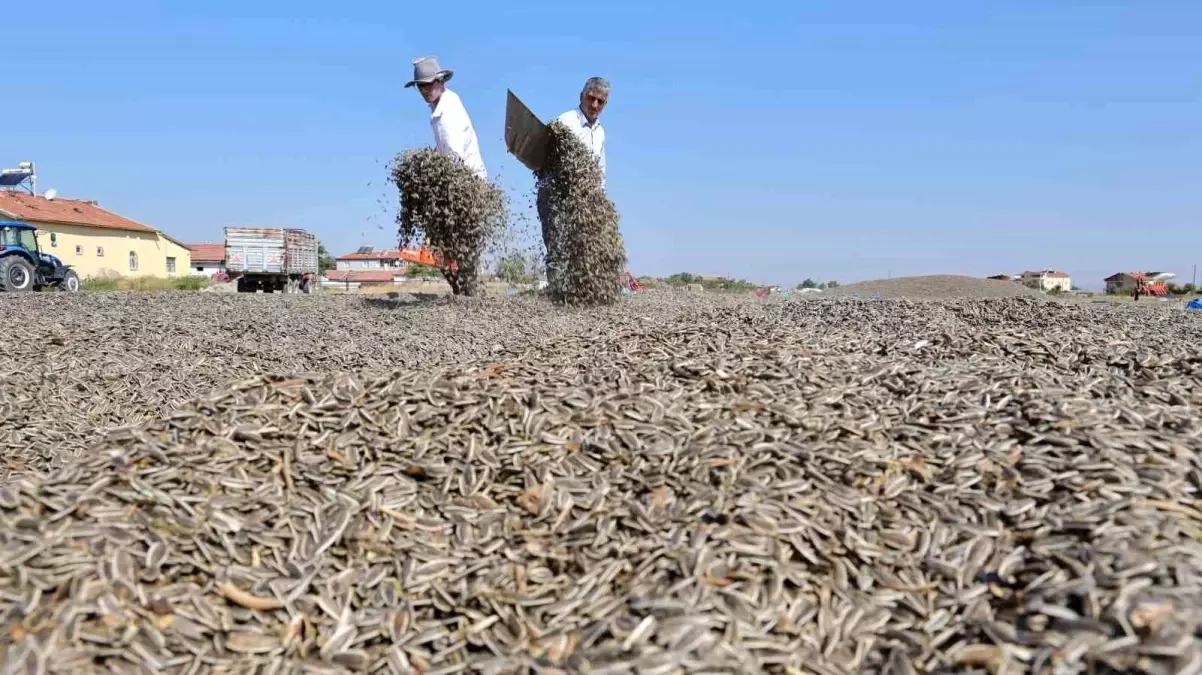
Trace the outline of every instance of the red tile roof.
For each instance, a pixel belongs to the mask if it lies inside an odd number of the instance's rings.
[[[393,249],[374,251],[367,253],[350,253],[339,256],[336,260],[343,261],[354,261],[358,260],[369,261],[379,260],[384,261],[392,261],[401,260],[431,265],[437,265],[437,261],[430,250],[425,248],[408,248],[404,249]]]
[[[368,253],[349,253],[340,256],[336,259],[342,261],[365,260],[379,260],[383,261],[396,260],[401,259],[401,251],[398,249],[389,249],[385,250],[374,250]]]
[[[326,278],[332,281],[346,281],[364,283],[370,283],[391,282],[394,278],[394,272],[387,270],[329,270],[326,274]]]
[[[385,251],[374,251],[370,253],[350,253],[339,256],[336,260],[341,261],[366,260],[395,260],[400,258],[399,251],[395,250],[389,250]]]
[[[61,198],[49,200],[44,197],[13,191],[0,191],[0,213],[10,218],[27,221],[142,232],[157,233],[156,229],[108,211],[98,206],[96,202]]]
[[[187,246],[191,251],[191,259],[194,264],[212,262],[217,263],[224,262],[225,256],[225,248],[223,244],[217,243],[198,243]]]
[[[1118,281],[1124,275],[1128,276],[1137,281],[1146,281],[1151,277],[1151,273],[1137,272],[1120,272],[1106,278],[1105,281]]]

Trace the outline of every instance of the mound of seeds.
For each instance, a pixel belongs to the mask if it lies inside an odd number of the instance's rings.
[[[56,467],[78,455],[105,430],[158,418],[184,403],[260,373],[346,371],[379,373],[401,368],[431,368],[481,359],[502,346],[529,345],[599,319],[550,312],[549,304],[511,298],[502,303],[460,299],[407,305],[380,298],[319,295],[300,296],[173,293],[0,294],[0,320],[6,328],[5,348],[0,351],[0,484],[19,472]]]
[[[561,122],[553,122],[550,127],[546,165],[538,175],[536,190],[545,194],[547,226],[549,232],[546,262],[548,270],[548,293],[555,301],[572,305],[610,305],[620,297],[626,261],[624,245],[619,229],[619,213],[605,192],[600,167],[592,153]]]
[[[399,241],[402,247],[416,241],[425,243],[448,264],[443,270],[454,294],[471,296],[478,292],[478,273],[482,257],[492,238],[505,230],[508,222],[508,209],[504,193],[499,187],[480,178],[457,158],[444,156],[430,147],[402,152],[396,157],[391,167],[391,180],[397,186],[400,196],[400,208],[397,216]]]
[[[1014,281],[986,279],[957,275],[929,275],[925,276],[903,277],[858,282],[823,291],[823,297],[852,297],[855,293],[864,298],[876,295],[882,298],[935,299],[1034,297],[1046,297],[1041,292]]]
[[[6,668],[153,670],[165,672],[349,672],[751,672],[1190,673],[1202,666],[1202,515],[1197,406],[1202,403],[1202,355],[1194,344],[1198,318],[1183,312],[1111,311],[1025,300],[944,302],[774,301],[713,305],[678,294],[639,293],[618,307],[571,316],[571,328],[549,323],[564,314],[501,299],[475,305],[523,310],[526,339],[446,369],[409,368],[380,376],[290,374],[252,377],[142,428],[113,435],[71,466],[0,487],[0,610],[7,638],[0,648]],[[485,313],[479,335],[497,326]]]

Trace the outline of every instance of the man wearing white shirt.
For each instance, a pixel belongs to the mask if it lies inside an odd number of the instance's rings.
[[[434,133],[436,150],[442,154],[457,157],[483,180],[487,180],[487,172],[480,152],[477,138],[473,125],[459,96],[445,85],[453,76],[453,70],[441,69],[436,57],[422,57],[413,61],[414,73],[413,80],[405,84],[406,88],[416,86],[422,97],[431,109],[430,122]]]
[[[580,94],[579,106],[558,116],[555,121],[562,123],[591,151],[598,162],[602,178],[602,188],[605,188],[606,166],[605,139],[605,130],[598,119],[607,104],[610,92],[610,83],[605,78],[591,77],[586,82]],[[540,185],[536,198],[536,206],[542,229],[544,242],[550,259],[555,236],[554,227],[550,217],[548,196],[545,186]],[[556,261],[548,260],[548,281],[550,283]]]
[[[605,144],[605,129],[601,124],[599,118],[608,101],[610,85],[604,78],[594,77],[587,81],[580,95],[580,106],[561,115],[556,120],[567,126],[582,143],[591,150],[598,162],[602,173],[603,185],[606,169]]]
[[[413,60],[414,70],[413,79],[404,86],[408,88],[416,86],[423,99],[431,108],[430,123],[434,134],[436,151],[445,156],[459,159],[470,170],[482,180],[488,181],[487,172],[479,148],[477,137],[470,119],[459,96],[445,85],[453,76],[453,70],[440,68],[437,57],[423,57]],[[477,270],[471,265],[463,264],[453,271],[445,267],[441,270],[450,285],[453,294],[474,295],[477,288],[476,282]]]

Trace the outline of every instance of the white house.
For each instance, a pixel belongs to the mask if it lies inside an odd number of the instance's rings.
[[[198,243],[189,245],[191,252],[191,266],[190,270],[193,275],[210,276],[216,273],[225,271],[225,248],[223,243]]]
[[[335,269],[341,271],[390,270],[403,270],[407,263],[402,257],[402,253],[400,249],[375,250],[370,247],[362,247],[358,251],[340,256],[335,261]]]
[[[1032,279],[1038,279],[1040,289],[1046,292],[1069,292],[1072,288],[1071,278],[1067,273],[1050,270],[1038,271],[1026,271],[1021,274],[1021,281],[1024,283]]]

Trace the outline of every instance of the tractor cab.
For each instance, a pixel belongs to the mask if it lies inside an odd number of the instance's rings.
[[[74,292],[79,290],[80,283],[77,273],[55,256],[41,252],[37,236],[37,227],[17,221],[0,221],[0,291],[15,292],[53,288]]]
[[[36,257],[39,251],[35,227],[26,224],[9,221],[0,221],[0,248],[8,252],[8,248],[21,249]]]

